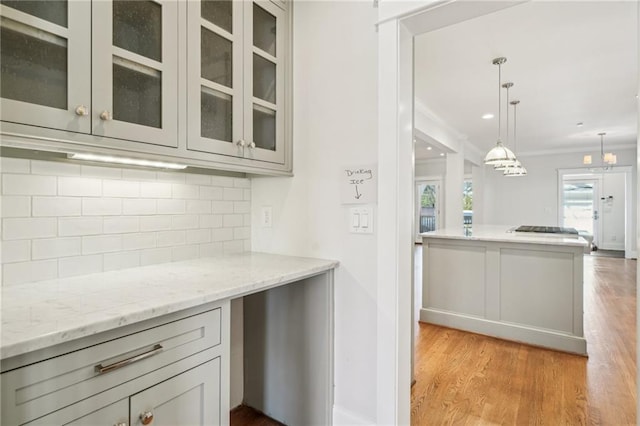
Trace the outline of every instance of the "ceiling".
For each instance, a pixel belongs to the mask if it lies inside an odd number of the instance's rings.
[[[599,132],[606,132],[605,147],[636,146],[637,132],[638,33],[638,4],[634,1],[537,1],[522,4],[418,36],[415,41],[415,84],[416,110],[424,112],[444,123],[462,139],[466,139],[483,153],[495,145],[498,129],[498,66],[491,64],[494,58],[502,56],[508,59],[502,67],[502,82],[513,82],[509,100],[520,100],[517,110],[517,154],[582,151],[586,149],[599,150]],[[513,149],[513,107],[509,107],[509,141],[506,134],[506,90],[502,88],[502,139]],[[425,151],[429,142],[417,141],[416,159],[428,158],[433,153]],[[480,118],[488,112],[496,117],[488,120]]]

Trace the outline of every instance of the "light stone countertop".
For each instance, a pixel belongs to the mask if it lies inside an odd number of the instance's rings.
[[[137,322],[211,302],[238,297],[299,280],[336,268],[338,261],[250,252],[176,262],[32,283],[15,285],[2,288],[1,334],[0,359],[7,358]]]
[[[433,238],[500,242],[513,243],[536,244],[564,246],[571,246],[584,248],[588,243],[583,237],[562,234],[553,234],[522,232],[517,232],[513,231],[519,226],[479,225],[471,226],[470,232],[466,233],[462,227],[458,228],[448,228],[420,234],[423,238]]]

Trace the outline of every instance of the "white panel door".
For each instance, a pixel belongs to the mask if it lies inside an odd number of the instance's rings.
[[[0,119],[5,121],[83,133],[89,133],[91,129],[90,113],[91,103],[91,3],[86,1],[29,2],[24,1],[3,1],[0,7]]]
[[[65,426],[77,426],[108,425],[128,424],[128,398],[124,399],[98,410],[64,425]]]
[[[93,96],[92,133],[96,135],[176,147],[178,135],[177,97],[178,93],[178,2],[144,0],[138,1],[93,1],[93,42],[92,57],[93,67],[92,90]]]
[[[151,424],[155,426],[194,426],[217,425],[221,424],[220,358],[216,358],[201,365],[163,382],[135,395],[130,397],[130,426],[142,425],[144,416],[153,419]]]

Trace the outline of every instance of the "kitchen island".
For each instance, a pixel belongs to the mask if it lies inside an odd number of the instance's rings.
[[[423,242],[423,292],[420,316],[421,321],[557,350],[586,355],[587,347],[583,331],[583,251],[587,241],[574,235],[515,232],[515,227],[477,225],[470,229],[445,229],[421,234]]]

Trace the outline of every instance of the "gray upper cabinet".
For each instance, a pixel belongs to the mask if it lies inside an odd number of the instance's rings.
[[[91,100],[91,24],[90,20],[91,2],[65,1],[31,2],[1,0],[0,6],[0,101],[2,120],[75,132],[90,133],[89,111]]]
[[[290,88],[290,5],[282,0],[136,0],[44,0],[36,1],[0,0],[0,112],[2,145],[22,148],[68,152],[82,151],[150,157],[196,166],[262,174],[287,174],[291,173]]]
[[[188,149],[193,150],[220,153],[252,160],[284,164],[286,156],[285,111],[285,91],[287,23],[282,4],[269,1],[244,2],[240,1],[201,0],[188,2],[188,45],[195,47],[188,51]]]

